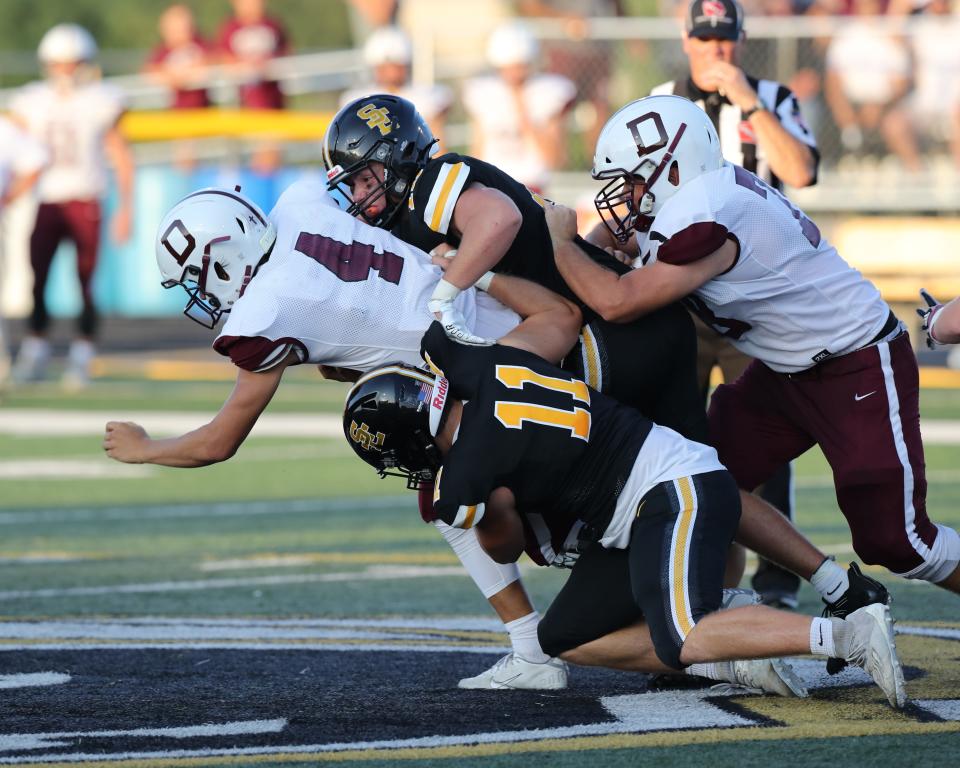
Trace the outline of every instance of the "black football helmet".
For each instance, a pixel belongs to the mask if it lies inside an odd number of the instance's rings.
[[[436,141],[428,125],[410,101],[394,95],[375,94],[351,102],[342,108],[332,120],[323,141],[323,157],[330,189],[342,193],[351,204],[347,211],[352,215],[363,214],[366,207],[385,196],[386,202],[381,213],[373,220],[363,217],[374,226],[389,228],[407,200],[415,177],[426,164],[436,147]],[[372,161],[384,164],[383,182],[361,200],[353,200],[347,182],[353,175],[368,167]]]
[[[344,435],[354,451],[362,460],[375,468],[382,478],[388,475],[405,477],[409,488],[416,490],[423,484],[433,480],[441,464],[441,456],[432,435],[438,429],[446,412],[448,387],[445,379],[405,364],[397,363],[376,370],[360,378],[348,394],[343,419]]]

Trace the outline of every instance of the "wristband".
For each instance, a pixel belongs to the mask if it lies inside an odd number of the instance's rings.
[[[742,120],[749,120],[755,113],[762,111],[766,111],[766,105],[758,98],[752,107],[746,110],[742,110]]]
[[[487,271],[474,284],[475,288],[482,291],[487,292],[495,275],[495,273],[491,271]]]
[[[446,301],[453,301],[462,291],[451,283],[442,278],[438,282],[431,296],[431,300]]]

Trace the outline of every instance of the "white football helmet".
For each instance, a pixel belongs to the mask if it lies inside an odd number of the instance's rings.
[[[214,328],[224,314],[228,313],[258,269],[270,257],[276,238],[276,231],[258,206],[240,194],[238,186],[235,191],[213,188],[203,189],[185,197],[169,211],[160,224],[155,246],[164,289],[182,285],[188,296],[184,314],[207,328]]]
[[[539,54],[539,45],[530,28],[524,22],[507,22],[497,27],[490,36],[487,47],[487,60],[494,68],[500,68],[520,64],[532,65]]]
[[[634,231],[646,231],[663,205],[682,185],[703,174],[720,168],[724,164],[718,136],[706,113],[689,100],[680,96],[663,95],[642,98],[624,106],[607,121],[598,138],[592,172],[593,179],[610,180],[595,197],[595,205],[605,224],[619,242],[626,242]]]
[[[96,42],[89,32],[80,25],[69,23],[61,23],[48,30],[42,38],[38,48],[38,57],[43,64],[91,62],[96,58],[98,51]]]

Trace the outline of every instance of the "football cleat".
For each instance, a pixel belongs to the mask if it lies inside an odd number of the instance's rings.
[[[727,681],[711,687],[718,693],[733,695],[740,693],[761,694],[769,693],[790,698],[804,698],[808,696],[806,687],[785,659],[772,659],[740,660],[716,664],[717,669]]]
[[[884,692],[891,706],[898,709],[903,708],[906,702],[906,692],[902,667],[898,658],[895,643],[892,617],[888,606],[883,604],[870,604],[853,612],[844,620],[852,624],[852,634],[850,642],[850,650],[845,660],[866,670],[873,680]]]
[[[848,570],[849,588],[833,603],[823,600],[825,607],[822,616],[827,617],[835,617],[843,619],[855,611],[870,604],[878,604],[887,605],[890,601],[890,595],[882,583],[868,576],[864,575],[856,563],[850,563]],[[841,671],[847,664],[843,659],[832,658],[827,660],[827,670],[829,674],[835,674]]]
[[[558,690],[567,688],[568,674],[567,664],[558,658],[551,658],[543,663],[531,663],[511,652],[499,660],[489,669],[474,677],[461,679],[457,686],[462,689],[512,689],[535,690]]]

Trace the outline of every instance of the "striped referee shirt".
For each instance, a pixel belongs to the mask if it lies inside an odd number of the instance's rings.
[[[708,114],[719,135],[722,152],[725,159],[752,172],[778,190],[782,190],[784,184],[771,170],[762,146],[758,145],[755,131],[748,120],[744,120],[740,109],[719,93],[702,91],[689,77],[685,80],[666,82],[654,88],[650,95],[680,95],[693,101]],[[775,115],[787,132],[811,148],[814,158],[814,178],[811,184],[815,183],[819,161],[819,154],[813,134],[806,125],[801,115],[798,101],[790,89],[775,81],[758,79],[747,76],[748,82],[768,111]]]

